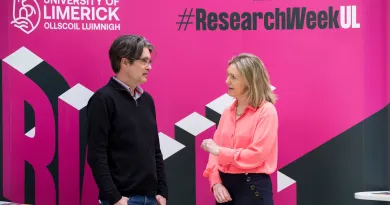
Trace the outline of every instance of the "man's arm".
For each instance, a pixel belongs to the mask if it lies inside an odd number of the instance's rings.
[[[168,199],[168,190],[165,172],[163,157],[160,147],[160,143],[159,138],[157,126],[156,127],[156,133],[157,133],[155,137],[155,156],[157,173],[158,183],[158,187],[157,194],[163,196],[167,201]],[[156,112],[154,102],[152,98],[152,109],[154,116],[154,117],[157,122],[156,116]]]
[[[88,128],[87,132],[88,140],[88,152],[87,157],[88,163],[91,168],[95,181],[99,189],[108,199],[110,204],[114,204],[119,201],[122,197],[112,180],[108,165],[107,158],[108,134],[110,127],[110,123],[107,106],[103,98],[97,93],[91,97],[87,107],[88,121]]]
[[[168,190],[165,172],[164,167],[164,163],[162,154],[160,149],[159,138],[157,134],[157,136],[155,148],[156,167],[157,169],[158,187],[157,194],[162,196],[166,199],[168,200]]]

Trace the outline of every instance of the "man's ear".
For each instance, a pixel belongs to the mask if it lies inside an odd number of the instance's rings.
[[[122,64],[126,65],[130,63],[128,59],[124,58],[121,58],[121,64]]]

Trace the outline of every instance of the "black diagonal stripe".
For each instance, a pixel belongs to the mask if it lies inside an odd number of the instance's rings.
[[[196,205],[196,181],[195,176],[196,172],[195,167],[195,136],[189,133],[177,126],[175,126],[175,140],[176,140],[186,146],[185,147],[164,161],[167,178],[168,187],[169,191],[168,205]]]
[[[353,193],[362,191],[389,190],[389,168],[390,152],[389,113],[389,105],[385,108],[332,139],[319,147],[288,165],[280,170],[283,173],[297,181],[297,205],[342,205],[388,204],[385,202],[375,202],[356,200]]]
[[[55,152],[55,156],[52,162],[48,167],[49,170],[53,176],[55,183],[57,197],[58,195],[58,138],[58,97],[70,88],[67,82],[57,70],[44,61],[25,74],[28,77],[38,85],[47,96],[52,106],[55,119],[56,147]],[[27,165],[25,182],[26,184],[25,188],[30,188],[25,190],[25,198],[28,199],[29,203],[34,204],[35,202],[35,196],[34,192],[29,185],[35,183],[34,173],[31,173],[31,168],[30,170]],[[33,124],[33,122],[26,122],[26,124]],[[56,204],[58,204],[58,196],[57,200]],[[27,119],[31,119],[29,116]]]

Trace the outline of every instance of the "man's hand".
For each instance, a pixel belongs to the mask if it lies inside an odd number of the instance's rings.
[[[163,196],[159,195],[157,195],[156,198],[158,205],[166,205],[166,200]]]
[[[232,200],[232,199],[226,188],[220,183],[219,184],[215,184],[212,188],[213,188],[213,192],[216,200],[218,203],[224,203]]]
[[[116,203],[113,205],[128,205],[128,202],[129,198],[121,196],[123,197]]]

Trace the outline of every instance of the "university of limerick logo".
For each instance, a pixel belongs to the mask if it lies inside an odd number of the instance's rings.
[[[41,16],[41,12],[37,0],[13,0],[13,21],[11,21],[11,25],[12,24],[17,28],[18,28],[27,34],[29,34],[36,29],[39,24]]]

